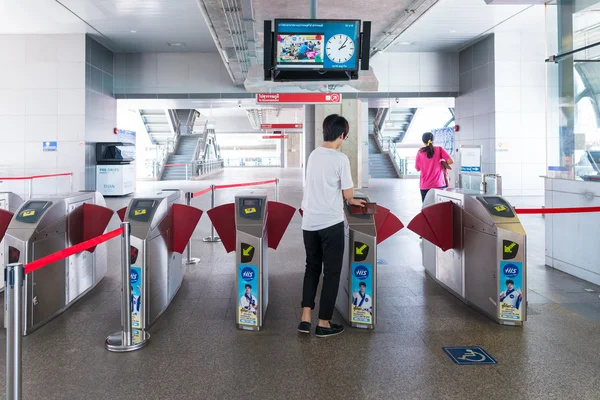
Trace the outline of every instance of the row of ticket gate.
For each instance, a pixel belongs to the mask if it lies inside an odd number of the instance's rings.
[[[502,324],[521,325],[526,319],[526,272],[525,233],[512,207],[500,196],[478,196],[457,191],[431,190],[422,211],[407,227],[423,237],[423,265],[430,276],[462,300]],[[153,195],[133,198],[127,207],[116,212],[121,220],[131,225],[130,275],[132,327],[139,332],[147,330],[167,308],[181,286],[185,271],[182,254],[202,214],[200,210],[182,204],[182,191],[164,190]],[[217,206],[207,212],[227,252],[236,251],[237,324],[240,329],[261,330],[268,306],[268,248],[277,248],[296,210],[285,204],[268,200],[265,190],[239,191],[233,203]],[[12,193],[0,193],[0,231],[2,263],[27,263],[100,235],[106,231],[115,213],[106,208],[103,197],[95,192],[82,192],[60,197],[34,199],[24,202]],[[350,326],[372,330],[377,321],[377,245],[404,227],[398,218],[385,207],[377,206],[376,212],[365,212],[346,207],[346,250],[336,306]],[[24,288],[25,308],[23,335],[28,334],[61,313],[92,289],[104,276],[107,270],[107,245],[102,244],[88,251],[74,255],[27,275]],[[357,193],[357,198],[369,199]]]

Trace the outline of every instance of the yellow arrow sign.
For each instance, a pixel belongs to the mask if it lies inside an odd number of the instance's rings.
[[[514,243],[512,243],[508,246],[504,246],[504,252],[509,253],[511,253],[513,248],[516,246],[516,243],[512,242]]]
[[[507,210],[507,207],[503,205],[496,205],[498,206],[494,206],[495,210],[498,212],[502,212]]]
[[[365,243],[364,245],[360,247],[356,247],[356,254],[359,255],[363,255],[363,251],[368,247]]]
[[[35,210],[27,210],[22,213],[23,218],[24,217],[33,216],[35,215]]]
[[[134,215],[137,216],[146,214],[146,209],[138,209],[134,210]]]
[[[248,257],[249,255],[250,257],[250,252],[254,249],[253,246],[250,246],[248,247],[242,251],[244,256]]]
[[[247,208],[244,210],[245,214],[257,213],[256,212],[256,208],[252,207],[253,208]]]

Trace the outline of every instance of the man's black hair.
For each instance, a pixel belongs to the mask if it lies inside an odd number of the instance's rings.
[[[323,122],[323,137],[324,141],[328,142],[332,142],[341,136],[345,139],[348,134],[349,128],[349,124],[347,120],[343,117],[336,114],[332,114],[325,118]]]
[[[515,285],[514,284],[514,281],[509,279],[509,280],[506,281],[506,285],[511,284]]]
[[[249,288],[252,289],[252,286],[249,284],[245,284],[245,288]]]

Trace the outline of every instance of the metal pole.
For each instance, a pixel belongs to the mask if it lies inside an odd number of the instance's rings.
[[[32,198],[33,188],[33,179],[29,179],[29,188],[28,199],[31,199]]]
[[[20,400],[22,397],[22,366],[21,362],[22,358],[22,336],[21,331],[23,323],[23,293],[24,268],[23,264],[8,264],[5,270],[6,306],[8,314],[6,336],[6,400]]]
[[[317,0],[310,0],[310,14],[309,18],[312,19],[316,19],[317,17]]]
[[[122,295],[121,314],[122,330],[114,333],[108,336],[105,341],[105,347],[108,351],[115,352],[127,352],[140,349],[147,345],[150,335],[142,329],[136,331],[136,338],[134,341],[133,336],[131,310],[131,258],[130,229],[130,222],[123,222],[121,225],[123,232],[121,242],[121,248],[122,256],[121,260],[122,270]]]
[[[185,166],[186,170],[186,177],[185,179],[187,182],[188,178],[188,165],[186,162]]]
[[[275,199],[278,203],[279,197],[279,192],[278,188],[279,184],[279,178],[277,178],[275,183],[276,187]]]
[[[192,240],[191,236],[187,246],[187,261],[184,263],[187,265],[192,265],[197,264],[201,261],[200,260],[199,258],[192,258],[191,256]],[[191,206],[191,200],[193,197],[193,193],[189,192],[187,192],[186,194],[185,192],[186,200],[186,204],[187,206]]]
[[[70,189],[70,193],[73,193],[73,177],[72,172],[70,176],[69,174],[69,181]]]
[[[203,239],[204,242],[220,242],[221,239],[219,237],[215,236],[214,226],[211,222],[211,236]],[[213,185],[211,185],[211,209],[215,207],[215,197],[216,187],[213,183]]]

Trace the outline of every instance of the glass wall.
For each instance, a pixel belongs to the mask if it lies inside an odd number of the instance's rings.
[[[548,39],[548,54],[556,57],[550,59],[547,65],[548,90],[547,113],[547,156],[548,176],[556,178],[586,180],[600,180],[600,114],[598,106],[600,99],[600,0],[558,0],[546,7],[546,19]]]

